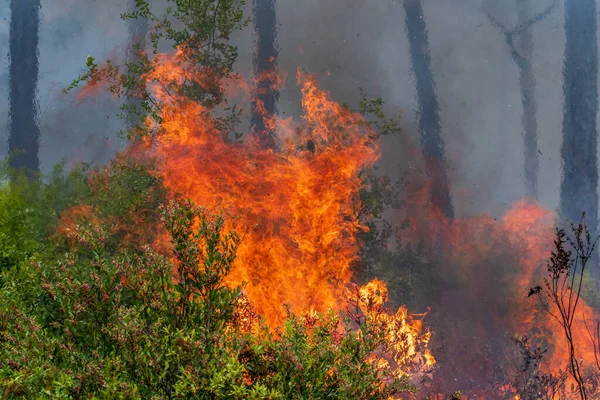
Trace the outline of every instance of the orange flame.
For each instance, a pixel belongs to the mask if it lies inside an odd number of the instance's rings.
[[[548,315],[536,298],[528,298],[529,289],[539,284],[546,275],[546,263],[552,252],[557,215],[541,206],[535,201],[519,200],[501,219],[486,215],[449,219],[433,207],[422,206],[428,204],[429,190],[428,185],[422,185],[412,191],[409,221],[411,240],[426,239],[443,258],[440,272],[456,276],[466,290],[473,291],[469,298],[476,302],[481,302],[497,293],[504,297],[492,300],[493,307],[482,306],[487,315],[470,316],[475,320],[474,326],[494,320],[495,328],[480,326],[479,331],[470,333],[485,343],[491,336],[518,332],[544,340],[548,350],[544,357],[542,372],[556,374],[567,369],[569,352],[562,328],[558,322]],[[594,367],[595,361],[592,342],[583,318],[593,325],[599,318],[598,314],[582,299],[577,309],[573,329],[573,336],[577,346],[577,358],[582,360],[583,366]],[[511,260],[509,265],[493,265],[491,260]],[[495,387],[497,391],[510,392],[510,384],[503,388]],[[459,268],[451,271],[443,269],[453,266]],[[472,392],[468,398],[481,398]],[[502,268],[501,272],[493,269]],[[507,339],[507,346],[511,345]]]
[[[229,216],[227,229],[235,229],[244,236],[228,283],[235,286],[246,282],[245,291],[253,307],[272,324],[280,323],[285,316],[285,303],[295,312],[340,310],[351,275],[351,263],[357,259],[358,248],[354,235],[362,228],[357,220],[360,207],[358,192],[361,184],[358,174],[362,168],[372,165],[379,155],[360,117],[330,100],[328,94],[318,89],[312,76],[298,72],[297,77],[301,85],[305,114],[299,131],[289,132],[290,122],[274,118],[278,136],[288,138],[279,151],[258,149],[253,143],[231,144],[223,140],[206,110],[199,104],[176,97],[165,90],[166,84],[173,81],[203,80],[184,66],[178,56],[163,56],[160,65],[147,79],[150,87],[161,102],[163,120],[159,126],[150,124],[158,132],[156,145],[148,148],[160,161],[160,168],[156,171],[170,190],[214,211],[222,210]]]
[[[426,371],[436,364],[435,358],[426,348],[431,338],[431,334],[427,329],[423,329],[422,318],[427,314],[417,315],[409,315],[406,307],[401,306],[394,315],[385,311],[384,306],[388,299],[388,291],[384,282],[379,279],[375,279],[358,289],[358,305],[366,317],[369,324],[374,327],[375,331],[384,334],[386,346],[384,355],[391,355],[395,364],[395,375],[398,377],[418,371]],[[379,364],[389,365],[388,361],[380,357],[374,357],[374,361]]]

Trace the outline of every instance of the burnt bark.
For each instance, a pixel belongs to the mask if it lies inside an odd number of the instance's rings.
[[[411,62],[416,84],[418,107],[417,113],[421,146],[431,184],[431,203],[438,208],[449,218],[453,217],[454,211],[450,194],[445,153],[445,145],[441,132],[441,123],[439,115],[439,104],[437,98],[435,84],[430,64],[430,54],[428,36],[420,0],[405,0],[404,4],[406,28],[409,42]]]
[[[252,106],[251,124],[254,130],[254,136],[262,148],[271,148],[275,147],[274,134],[266,122],[266,118],[277,114],[277,105],[279,94],[275,77],[277,64],[278,52],[276,41],[277,34],[276,4],[275,0],[253,0],[253,19],[257,43],[254,58],[254,68],[257,81],[257,88]]]
[[[9,151],[11,155],[11,166],[24,169],[30,176],[39,170],[39,137],[40,133],[37,121],[37,112],[38,108],[36,98],[39,66],[38,65],[39,16],[40,0],[11,0],[10,5],[11,14],[10,33],[10,90],[9,94],[10,102],[10,116]]]

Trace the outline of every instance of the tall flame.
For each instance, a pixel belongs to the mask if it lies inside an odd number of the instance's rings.
[[[164,88],[172,81],[194,80],[201,83],[205,77],[194,75],[177,56],[161,55],[160,67],[147,77],[150,86],[161,103],[163,119],[160,126],[150,125],[158,130],[157,142],[148,149],[161,161],[157,172],[168,189],[214,211],[222,210],[229,216],[227,228],[236,230],[244,236],[237,252],[237,259],[228,280],[231,285],[246,283],[244,291],[257,311],[271,323],[278,324],[285,316],[285,304],[289,305],[294,312],[337,310],[343,305],[348,284],[351,278],[351,263],[357,259],[358,249],[355,235],[362,228],[358,220],[360,201],[358,195],[361,182],[358,176],[360,170],[373,164],[379,153],[361,117],[330,100],[329,95],[317,87],[313,77],[298,71],[297,76],[302,92],[302,102],[305,112],[303,119],[296,127],[288,120],[272,119],[280,139],[280,151],[265,150],[250,141],[244,144],[226,142],[203,106],[180,97],[174,97]]]

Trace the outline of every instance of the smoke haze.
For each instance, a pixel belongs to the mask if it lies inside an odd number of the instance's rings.
[[[510,28],[520,23],[517,2],[463,1],[437,0],[423,2],[423,17],[428,33],[432,73],[436,86],[442,137],[445,143],[450,189],[457,215],[487,212],[500,215],[515,201],[526,194],[521,94],[519,87],[519,72],[501,32],[490,23],[490,16]],[[290,78],[280,95],[279,110],[282,117],[299,115],[298,90],[293,79],[296,68],[301,67],[318,76],[323,87],[331,91],[335,100],[357,104],[361,86],[372,96],[383,96],[389,111],[402,110],[404,135],[418,144],[417,94],[405,24],[406,14],[401,1],[369,2],[360,0],[320,2],[311,0],[307,2],[276,2],[277,36],[279,69],[287,72]],[[41,137],[40,160],[43,170],[47,170],[62,157],[105,163],[122,143],[114,135],[121,127],[114,117],[119,105],[106,96],[78,103],[58,92],[81,71],[88,53],[100,60],[112,54],[122,56],[129,41],[128,25],[118,15],[131,6],[125,1],[42,0],[38,94]],[[541,204],[555,210],[559,204],[561,160],[560,155],[562,120],[562,64],[565,40],[563,7],[560,1],[553,11],[530,28],[533,45],[532,63],[537,110],[539,161],[538,191]],[[385,143],[382,163],[390,173],[420,163],[420,155],[406,154],[400,139],[392,138]],[[252,74],[255,36],[252,25],[235,38],[240,45],[239,70],[248,76]],[[10,16],[7,0],[0,4],[0,43],[7,45]],[[532,16],[546,9],[553,0],[532,0],[530,6]],[[8,83],[8,58],[5,50],[2,55],[1,85]],[[8,98],[0,95],[0,112],[7,116]],[[252,5],[249,1],[246,15],[252,15]],[[6,142],[8,132],[2,136]]]

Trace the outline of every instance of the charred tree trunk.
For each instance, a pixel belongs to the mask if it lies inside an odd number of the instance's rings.
[[[273,148],[275,144],[274,139],[274,133],[267,123],[267,117],[277,114],[277,104],[279,93],[277,88],[276,71],[278,52],[276,44],[276,23],[275,0],[253,0],[253,13],[254,27],[257,40],[254,62],[255,73],[257,80],[257,91],[254,96],[252,111],[251,123],[254,129],[254,136],[262,148]]]
[[[418,101],[418,113],[419,131],[422,150],[431,182],[431,200],[433,205],[438,208],[448,217],[453,217],[454,212],[449,190],[449,183],[446,169],[445,144],[441,135],[441,124],[439,114],[439,106],[436,94],[434,81],[430,65],[428,35],[423,15],[421,0],[404,0],[404,6],[406,17],[406,28],[409,41],[412,66],[415,77]]]
[[[596,123],[598,102],[597,81],[598,68],[596,6],[596,0],[567,0],[565,4],[565,22],[566,42],[563,67],[564,87],[563,140],[561,151],[564,168],[561,189],[560,209],[563,216],[577,223],[583,211],[587,214],[586,221],[592,235],[597,235],[598,210],[597,130]]]
[[[10,35],[10,122],[9,151],[12,156],[12,167],[25,169],[30,177],[39,170],[39,128],[37,124],[37,103],[36,99],[38,75],[38,40],[40,0],[11,0],[10,5],[11,14]]]

